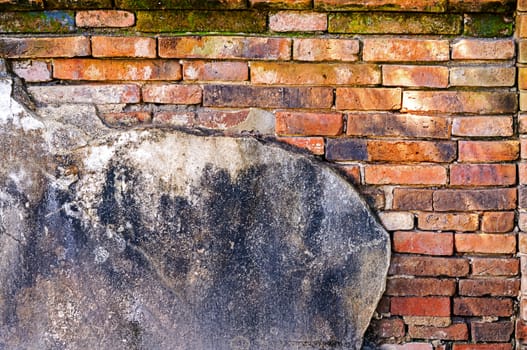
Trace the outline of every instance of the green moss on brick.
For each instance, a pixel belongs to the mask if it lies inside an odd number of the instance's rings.
[[[379,1],[357,0],[314,0],[314,5],[316,10],[333,11],[406,11],[429,12],[445,12],[447,9],[447,0],[439,0],[423,2],[419,2],[391,0]]]
[[[335,13],[329,15],[328,32],[333,33],[388,34],[460,34],[462,26],[462,16],[453,14],[423,14],[375,12],[358,12],[354,13]]]
[[[72,9],[70,10],[79,9],[107,9],[112,8],[112,0],[79,0],[75,1],[69,0],[46,0],[46,9]]]
[[[232,0],[228,1],[214,0],[115,0],[116,6],[121,9],[143,9],[147,10],[168,9],[241,9],[246,7],[246,0]]]
[[[465,14],[464,25],[464,34],[468,36],[483,37],[504,37],[511,36],[513,33],[514,23],[512,17],[492,14]]]
[[[38,1],[22,0],[18,0],[16,1],[4,2],[0,3],[0,12],[9,11],[35,10],[44,9],[44,1],[42,0]]]
[[[267,13],[259,11],[139,11],[137,14],[137,22],[136,27],[138,31],[145,32],[234,32],[257,33],[266,31],[266,25]]]
[[[493,13],[502,13],[511,14],[515,12],[516,6],[516,0],[475,1],[471,1],[467,2],[462,0],[452,0],[449,4],[448,12],[470,12]]]
[[[74,20],[74,14],[70,11],[42,11],[40,12],[6,12],[0,13],[0,32],[5,33],[65,33],[75,31]]]

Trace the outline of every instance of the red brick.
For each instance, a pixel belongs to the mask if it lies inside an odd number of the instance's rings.
[[[279,11],[281,12],[274,13],[269,16],[269,30],[276,32],[292,32],[299,31],[297,32],[316,31],[325,31],[328,25],[326,13],[307,12],[303,11]]]
[[[512,299],[481,298],[469,297],[461,297],[459,298],[454,298],[454,302],[453,311],[454,315],[463,316],[489,316],[508,317],[513,314],[513,304]]]
[[[455,159],[456,153],[455,143],[447,141],[396,141],[372,140],[368,142],[368,160],[373,161],[404,162],[449,162]]]
[[[512,87],[515,83],[516,73],[516,69],[513,67],[493,66],[487,65],[484,67],[452,67],[450,70],[450,86],[490,87]]]
[[[343,118],[341,113],[291,112],[276,112],[276,133],[280,135],[318,136],[336,136],[341,134],[343,130]]]
[[[395,338],[401,337],[405,335],[405,328],[403,320],[399,318],[395,318],[393,319],[386,319],[376,320],[372,321],[372,328],[374,335],[378,338],[386,338],[397,337]]]
[[[481,229],[483,232],[494,233],[503,233],[510,232],[514,229],[515,221],[515,212],[484,212],[482,219],[482,225]]]
[[[432,255],[453,255],[453,243],[454,239],[452,233],[422,232],[418,232],[398,231],[393,233],[393,251],[401,253],[408,253]]]
[[[415,210],[432,211],[433,209],[432,203],[433,199],[433,190],[419,189],[395,188],[393,192],[393,200],[392,209],[399,210]]]
[[[445,0],[422,1],[408,0],[396,0],[398,1],[390,0],[315,0],[314,2],[315,8],[319,8],[329,10],[360,10],[364,11],[369,10],[396,11],[406,11],[429,12],[443,12],[447,9]],[[429,349],[427,346],[425,349]]]
[[[487,210],[508,210],[516,208],[516,204],[517,196],[515,188],[504,188],[502,189],[489,189],[467,190],[439,190],[435,191],[433,197],[435,211],[464,211]]]
[[[319,63],[301,63],[251,62],[251,81],[255,84],[313,85],[367,85],[380,83],[380,69],[378,66],[369,64],[351,64]],[[371,94],[378,93],[387,95],[389,91],[383,91],[369,89]],[[363,94],[368,93],[364,90]]]
[[[418,228],[424,230],[449,230],[466,232],[467,231],[477,231],[479,224],[479,218],[477,214],[461,213],[423,213],[418,214]]]
[[[336,88],[336,109],[341,110],[396,110],[401,108],[401,96],[402,90],[399,88]]]
[[[320,38],[295,38],[293,42],[293,59],[300,61],[337,61],[342,62],[357,61],[358,59],[359,47],[359,41],[356,39],[342,39]]]
[[[517,106],[517,97],[515,93],[506,91],[500,92],[495,91],[491,92],[487,91],[407,91],[403,92],[402,112],[430,112],[453,113],[495,114],[510,113],[515,113]]]
[[[57,79],[72,80],[88,80],[95,81],[118,80],[181,80],[181,67],[178,62],[170,60],[112,60],[90,59],[57,59],[53,61],[53,77]]]
[[[455,246],[457,252],[466,253],[495,254],[512,254],[516,252],[516,236],[512,234],[511,235],[499,234],[472,234],[463,233],[455,235]]]
[[[459,281],[459,294],[465,296],[504,296],[515,297],[518,295],[520,286],[520,280],[516,279],[488,278],[483,279],[465,279]]]
[[[0,57],[9,58],[42,58],[65,57],[88,56],[91,54],[90,45],[90,38],[82,36],[74,36],[72,37],[24,37],[14,38],[0,37]]]
[[[519,271],[519,260],[514,258],[472,258],[472,276],[499,276],[510,277],[518,275]]]
[[[425,316],[450,316],[450,298],[446,297],[391,297],[391,310],[392,315]]]
[[[468,340],[468,329],[466,323],[458,323],[447,327],[441,327],[419,326],[410,325],[408,331],[408,335],[413,338],[430,339],[453,340]]]
[[[219,59],[271,59],[286,60],[291,58],[291,39],[285,38],[244,37],[203,36],[193,36],[191,37],[162,37],[158,39],[159,43],[159,53],[160,57],[173,58],[196,58]]]
[[[514,185],[516,182],[516,166],[513,164],[452,164],[450,167],[450,184],[454,186],[497,186]]]
[[[324,139],[321,137],[281,137],[277,140],[287,143],[296,147],[307,149],[307,150],[316,155],[324,155]]]
[[[247,62],[225,62],[227,61],[219,62],[197,61],[185,61],[183,64],[183,79],[191,81],[246,81],[249,77],[249,71]]]
[[[453,258],[431,257],[408,255],[393,255],[391,261],[389,271],[389,275],[401,275],[424,276],[430,276],[436,278],[440,276],[455,277],[460,277],[467,276],[469,272],[469,261],[463,258]]]
[[[520,150],[518,141],[459,141],[459,160],[465,162],[491,162],[512,161],[518,159]]]
[[[22,61],[16,61],[12,62],[12,68],[14,73],[18,76],[23,79],[27,82],[43,82],[51,80],[51,66],[48,62],[44,61],[34,60],[26,60]]]
[[[458,136],[481,137],[513,136],[513,118],[509,116],[500,117],[502,116],[471,116],[469,117],[457,117],[453,119],[452,128],[452,134]]]
[[[454,344],[452,350],[512,350],[512,344],[496,343],[494,344]]]
[[[516,334],[515,334],[517,339],[521,344],[525,344],[527,340],[527,322],[521,320],[517,320],[516,323]]]
[[[98,36],[91,37],[92,49],[92,55],[95,57],[131,57],[152,58],[156,58],[156,42],[155,38],[141,37],[120,37]]]
[[[452,59],[465,60],[500,60],[512,59],[515,54],[515,47],[514,40],[510,39],[495,39],[491,40],[481,39],[461,39],[452,44]]]
[[[390,184],[413,185],[435,185],[446,184],[447,179],[446,170],[444,167],[437,165],[367,165],[365,168],[365,184],[387,185]]]
[[[194,125],[195,113],[191,112],[173,112],[168,111],[164,112],[156,112],[153,119],[153,123],[157,125],[180,126],[185,126],[189,127]]]
[[[151,122],[152,118],[149,112],[122,112],[120,113],[104,113],[102,116],[103,121],[107,124],[111,126],[118,126],[116,127],[125,126],[134,126]]]
[[[450,296],[455,294],[456,288],[456,281],[452,279],[422,278],[389,278],[387,281],[386,290],[385,294],[392,296]]]
[[[75,22],[78,27],[129,27],[134,25],[135,21],[135,17],[133,12],[113,10],[92,10],[90,11],[79,11],[76,13]]]
[[[144,102],[156,103],[179,104],[197,104],[201,103],[202,96],[202,92],[200,87],[196,85],[161,84],[148,84],[143,86],[142,92]]]
[[[58,104],[71,103],[107,104],[126,103],[136,103],[140,101],[140,87],[134,84],[91,84],[89,85],[78,85],[30,86],[28,87],[28,91],[35,101],[42,103]]]
[[[250,0],[251,6],[258,7],[280,8],[287,9],[306,9],[311,7],[311,0]]]
[[[384,86],[397,86],[420,87],[443,88],[448,87],[449,81],[449,71],[447,67],[439,66],[425,66],[391,65],[382,65],[382,81]]]
[[[363,61],[384,61],[388,62],[407,61],[448,61],[449,57],[449,40],[403,39],[391,38],[375,38],[373,39],[364,39],[363,56]]]

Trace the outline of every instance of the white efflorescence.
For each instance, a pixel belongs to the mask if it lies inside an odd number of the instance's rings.
[[[11,124],[18,128],[22,128],[26,132],[33,130],[42,129],[44,128],[44,124],[28,112],[22,105],[12,98],[12,81],[9,79],[0,79],[0,124]]]

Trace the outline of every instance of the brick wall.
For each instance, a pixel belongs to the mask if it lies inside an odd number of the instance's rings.
[[[527,282],[519,283],[527,274],[527,220],[527,118],[527,90],[527,40],[527,1],[493,0],[127,0],[0,0],[0,55],[21,79],[36,104],[95,104],[101,119],[111,127],[187,126],[226,130],[246,122],[259,132],[262,115],[274,117],[277,138],[339,165],[358,187],[392,235],[393,255],[386,292],[367,336],[387,350],[494,350],[527,349],[527,308]]]

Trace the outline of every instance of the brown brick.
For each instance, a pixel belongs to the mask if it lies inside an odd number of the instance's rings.
[[[152,122],[151,114],[148,112],[122,112],[120,113],[104,113],[102,116],[103,121],[107,124],[111,126],[122,127],[128,127]]]
[[[24,37],[14,38],[0,37],[0,57],[9,58],[41,58],[64,57],[87,56],[91,55],[90,46],[90,38],[82,36],[74,36],[72,37]]]
[[[495,343],[493,344],[454,344],[452,350],[512,350],[512,345],[510,344],[499,343]]]
[[[461,141],[458,142],[459,152],[459,160],[465,162],[493,162],[512,161],[518,159],[519,153],[519,145],[518,141]]]
[[[320,137],[279,137],[278,139],[279,141],[287,143],[296,147],[307,149],[307,150],[316,155],[324,155],[324,139]]]
[[[449,230],[466,232],[469,231],[477,231],[479,224],[479,218],[477,214],[459,213],[419,213],[418,218],[418,228],[424,230]]]
[[[453,43],[452,48],[452,58],[459,60],[499,60],[512,59],[515,54],[515,47],[514,40],[510,39],[496,39],[492,40],[480,39],[461,39]]]
[[[443,166],[437,165],[384,165],[366,165],[365,170],[365,183],[369,184],[382,185],[396,184],[403,185],[437,185],[446,184],[447,180],[446,170]]]
[[[367,160],[367,144],[365,140],[359,139],[347,139],[327,139],[326,155],[327,160]]]
[[[515,258],[472,258],[472,276],[503,276],[510,277],[518,275],[519,271],[519,260]]]
[[[306,9],[311,7],[311,0],[250,0],[251,6],[258,7],[280,8],[287,9]]]
[[[435,191],[433,197],[435,211],[464,211],[487,210],[508,210],[515,209],[517,196],[515,188],[505,188],[501,189],[489,189],[467,190],[439,190]]]
[[[514,229],[515,221],[515,212],[484,212],[482,219],[482,226],[481,228],[483,232],[494,233],[501,233],[510,232]]]
[[[243,37],[201,36],[192,36],[190,37],[162,37],[158,39],[159,43],[159,56],[169,58],[195,58],[218,59],[255,59],[278,60],[286,60],[291,58],[291,39],[285,38]]]
[[[336,136],[342,133],[343,129],[343,118],[341,113],[325,113],[321,112],[317,113],[313,112],[276,112],[276,133],[280,135],[318,136]]]
[[[456,136],[483,137],[513,136],[513,119],[509,116],[471,116],[469,117],[457,117],[453,119],[452,128],[452,134]]]
[[[253,62],[251,65],[251,81],[256,84],[315,85],[367,85],[380,83],[380,69],[377,65],[364,64],[302,63]]]
[[[516,323],[516,337],[520,342],[521,344],[525,344],[527,339],[527,322],[521,320],[517,320]]]
[[[194,125],[195,113],[191,112],[172,112],[169,111],[165,112],[159,112],[155,113],[153,119],[153,123],[157,125],[182,126],[190,127]]]
[[[393,202],[392,207],[396,210],[416,210],[431,211],[433,210],[432,203],[433,194],[433,190],[419,189],[395,188],[393,192]]]
[[[428,276],[436,278],[440,276],[455,277],[460,277],[467,276],[469,272],[469,265],[468,260],[461,258],[452,258],[432,257],[409,255],[393,255],[392,258],[389,270],[389,275],[401,275],[424,276]]]
[[[135,21],[135,16],[133,12],[126,11],[112,10],[92,10],[88,11],[77,11],[75,19],[76,25],[79,27],[130,27],[134,25]]]
[[[453,245],[454,237],[452,233],[420,232],[398,231],[393,233],[393,251],[401,253],[408,253],[432,255],[453,255]]]
[[[372,321],[372,328],[374,335],[378,338],[382,338],[401,337],[405,335],[405,328],[403,320],[399,318],[392,319],[383,319]]]
[[[51,66],[48,62],[44,61],[34,60],[25,60],[23,61],[13,61],[12,66],[13,72],[18,76],[23,79],[27,82],[43,82],[51,80]]]
[[[385,295],[394,296],[450,296],[455,294],[456,288],[456,281],[453,279],[422,278],[392,277],[394,278],[388,278],[386,288]]]
[[[461,233],[455,235],[455,243],[456,251],[462,253],[498,254],[512,254],[516,252],[516,236],[513,234],[485,234],[479,233],[475,234]]]
[[[426,316],[450,316],[450,298],[446,297],[391,297],[391,306],[390,310],[393,315]]]
[[[513,303],[511,299],[482,298],[468,297],[461,297],[459,298],[454,298],[454,304],[453,311],[454,315],[463,316],[490,316],[507,317],[513,315]]]
[[[155,103],[178,104],[199,104],[202,100],[202,91],[200,86],[194,85],[164,84],[148,84],[143,86],[142,90],[144,102]]]
[[[466,323],[458,323],[445,327],[441,327],[419,326],[410,325],[408,331],[408,335],[413,338],[431,339],[452,340],[468,340],[468,329]]]
[[[207,128],[218,129],[223,130],[228,128],[233,127],[245,121],[248,117],[250,112],[248,109],[242,110],[226,110],[222,109],[218,110],[210,109],[203,110],[199,110],[196,119],[196,125]]]
[[[424,1],[406,0],[331,0],[315,0],[314,2],[315,8],[318,8],[328,10],[371,10],[394,11],[407,11],[430,12],[442,12],[446,11],[447,3],[445,0],[426,0]]]
[[[448,118],[437,116],[426,116],[403,114],[388,113],[384,112],[379,113],[365,112],[356,112],[347,114],[347,135],[360,136],[394,136],[428,138],[436,138],[445,139],[449,137],[449,122]]]
[[[401,96],[402,90],[399,88],[336,88],[336,108],[339,110],[396,110],[401,108]]]
[[[515,84],[516,72],[515,67],[491,66],[486,65],[485,67],[454,67],[450,68],[450,86],[489,87],[510,87]],[[521,68],[520,70],[520,79],[521,77]]]
[[[478,342],[490,342],[494,341],[499,342],[506,342],[510,341],[511,336],[514,330],[514,326],[513,322],[509,321],[504,321],[500,322],[471,322],[471,330],[472,340]]]
[[[384,61],[388,62],[407,61],[448,61],[449,57],[449,40],[403,39],[389,38],[375,38],[373,39],[364,39],[363,56],[363,61]]]
[[[520,281],[516,279],[488,278],[483,279],[467,279],[459,281],[459,294],[465,296],[507,296],[514,297],[518,295],[520,286]]]
[[[520,63],[527,63],[527,40],[520,40],[518,44],[518,56],[517,61]]]
[[[444,88],[448,87],[449,81],[449,68],[442,66],[420,66],[398,65],[382,65],[382,81],[384,86],[396,86],[419,87]]]
[[[506,113],[515,113],[517,106],[517,99],[516,94],[512,92],[464,91],[404,91],[403,96],[402,111],[407,112],[430,112],[453,113],[497,114]]]
[[[152,58],[156,58],[156,42],[155,38],[141,37],[120,37],[98,36],[91,37],[92,49],[92,55],[95,57],[131,57]]]
[[[338,61],[342,62],[357,61],[358,59],[359,47],[359,41],[356,39],[341,39],[319,38],[294,38],[293,45],[293,59],[300,61]]]
[[[136,103],[140,101],[140,90],[138,86],[134,84],[91,84],[89,85],[78,85],[30,86],[28,87],[28,91],[35,101],[42,103],[58,104],[71,103],[88,103],[105,104],[128,103]]]
[[[497,186],[514,185],[516,182],[516,166],[513,164],[452,164],[450,167],[450,184],[454,186]]]
[[[316,109],[325,108],[330,108],[333,104],[333,89],[329,87],[268,87],[254,86],[232,85],[206,85],[204,88],[204,98],[203,105],[214,107],[250,107],[273,108],[312,108]]]
[[[246,81],[249,77],[249,71],[247,62],[231,62],[223,61],[219,62],[199,61],[185,61],[183,64],[183,79],[191,81]]]
[[[274,13],[269,16],[269,30],[276,32],[298,32],[321,31],[325,31],[328,25],[326,13],[307,12],[303,11],[279,11],[281,12]]]
[[[53,61],[53,75],[55,79],[74,80],[92,80],[96,81],[115,80],[181,80],[181,67],[178,62],[171,60],[111,60],[89,59],[57,59]]]
[[[447,141],[439,141],[435,142],[429,141],[390,141],[372,140],[368,142],[368,159],[372,161],[407,162],[449,162],[455,159],[456,153],[455,143]]]

